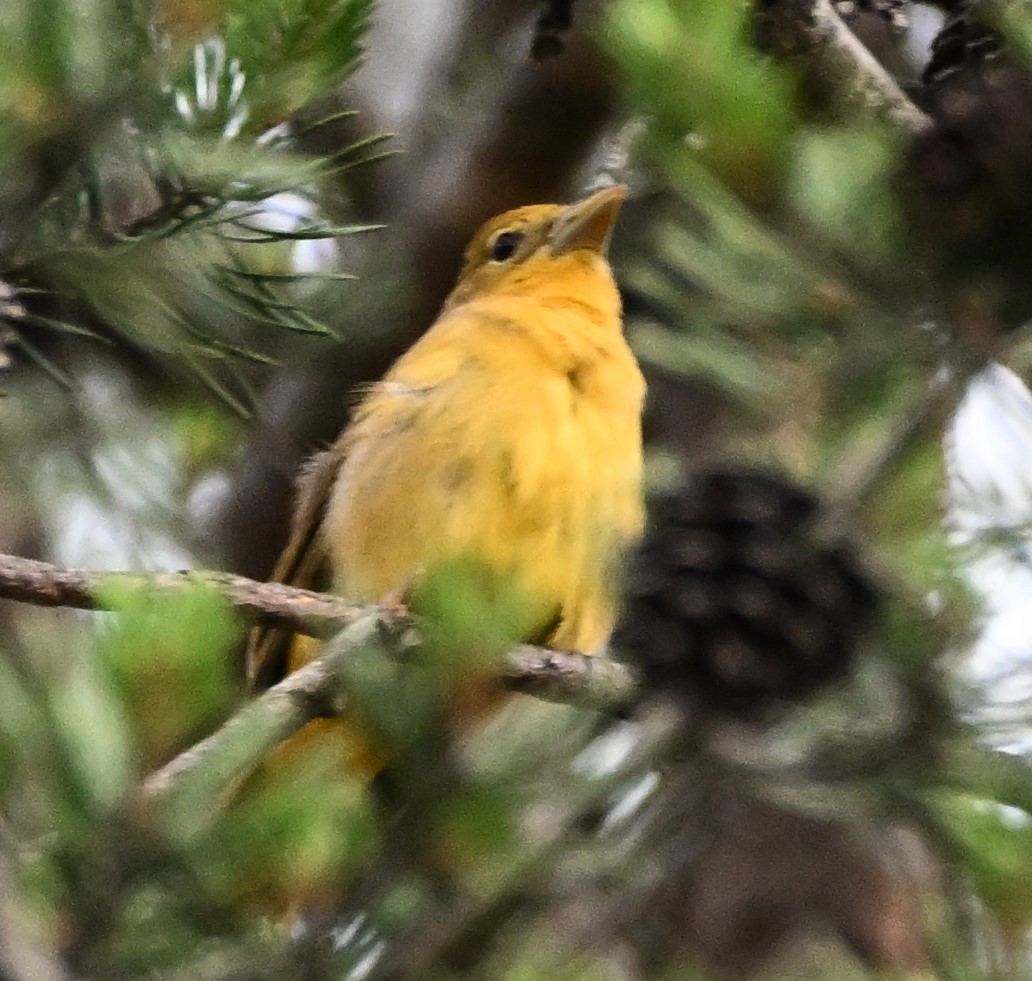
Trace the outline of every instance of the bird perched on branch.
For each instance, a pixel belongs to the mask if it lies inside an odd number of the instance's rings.
[[[605,253],[626,188],[610,186],[571,206],[541,205],[516,209],[490,221],[471,240],[459,278],[431,329],[363,397],[350,424],[330,449],[313,458],[303,475],[291,538],[275,572],[275,579],[300,586],[328,588],[360,603],[407,594],[428,574],[453,562],[465,563],[487,594],[519,595],[521,601],[520,640],[589,653],[603,648],[617,618],[620,562],[643,528],[641,417],[645,383],[622,334],[620,298]],[[248,679],[262,688],[313,657],[314,645],[275,631],[255,633],[248,654]]]

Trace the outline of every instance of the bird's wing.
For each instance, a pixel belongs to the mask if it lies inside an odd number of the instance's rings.
[[[273,572],[272,580],[301,588],[319,588],[324,585],[326,560],[325,550],[320,540],[319,530],[328,501],[344,456],[340,443],[312,457],[305,466],[298,481],[297,505],[293,517],[290,536]],[[246,664],[248,685],[254,690],[261,690],[281,679],[287,672],[289,654],[293,636],[289,631],[259,626],[252,630],[248,642]]]

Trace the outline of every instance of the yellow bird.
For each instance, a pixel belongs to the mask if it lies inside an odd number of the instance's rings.
[[[291,539],[274,574],[279,581],[332,590],[363,604],[404,592],[429,571],[453,561],[473,560],[489,577],[525,598],[529,607],[526,640],[590,654],[603,648],[617,615],[621,561],[643,528],[641,415],[645,382],[622,333],[620,298],[605,253],[626,188],[611,186],[572,206],[542,205],[519,208],[487,222],[469,244],[460,276],[434,324],[363,397],[351,423],[330,449],[314,457],[303,475]],[[268,632],[254,635],[248,657],[248,678],[260,687],[297,668],[313,655],[316,647]]]

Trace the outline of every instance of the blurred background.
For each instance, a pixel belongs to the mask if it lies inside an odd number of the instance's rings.
[[[314,753],[257,795],[207,821],[150,813],[134,792],[147,773],[214,729],[242,704],[242,624],[211,594],[113,596],[102,616],[0,602],[0,978],[503,978],[507,979],[1032,978],[1032,632],[1032,348],[1024,327],[1032,313],[1032,12],[1013,0],[550,0],[6,0],[0,8],[0,552],[97,570],[221,569],[264,580],[285,540],[298,467],[341,430],[357,395],[427,328],[458,272],[463,247],[482,220],[518,204],[570,200],[617,180],[632,189],[611,248],[630,340],[650,385],[645,424],[651,527],[630,568],[626,614],[613,646],[643,677],[643,697],[616,717],[519,697],[461,747],[461,781],[410,732],[414,766],[430,774],[399,813]],[[405,715],[410,704],[374,670],[355,680],[354,699]],[[305,897],[303,916],[269,918],[269,892]]]

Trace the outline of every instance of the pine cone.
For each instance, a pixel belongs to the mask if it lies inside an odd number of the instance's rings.
[[[649,527],[632,566],[624,616],[614,639],[616,648],[637,656],[649,691],[668,690],[703,707],[747,717],[781,702],[796,701],[849,670],[857,638],[875,606],[875,591],[843,549],[814,543],[807,530],[818,509],[813,498],[798,488],[763,473],[717,472],[703,475],[653,502]]]

